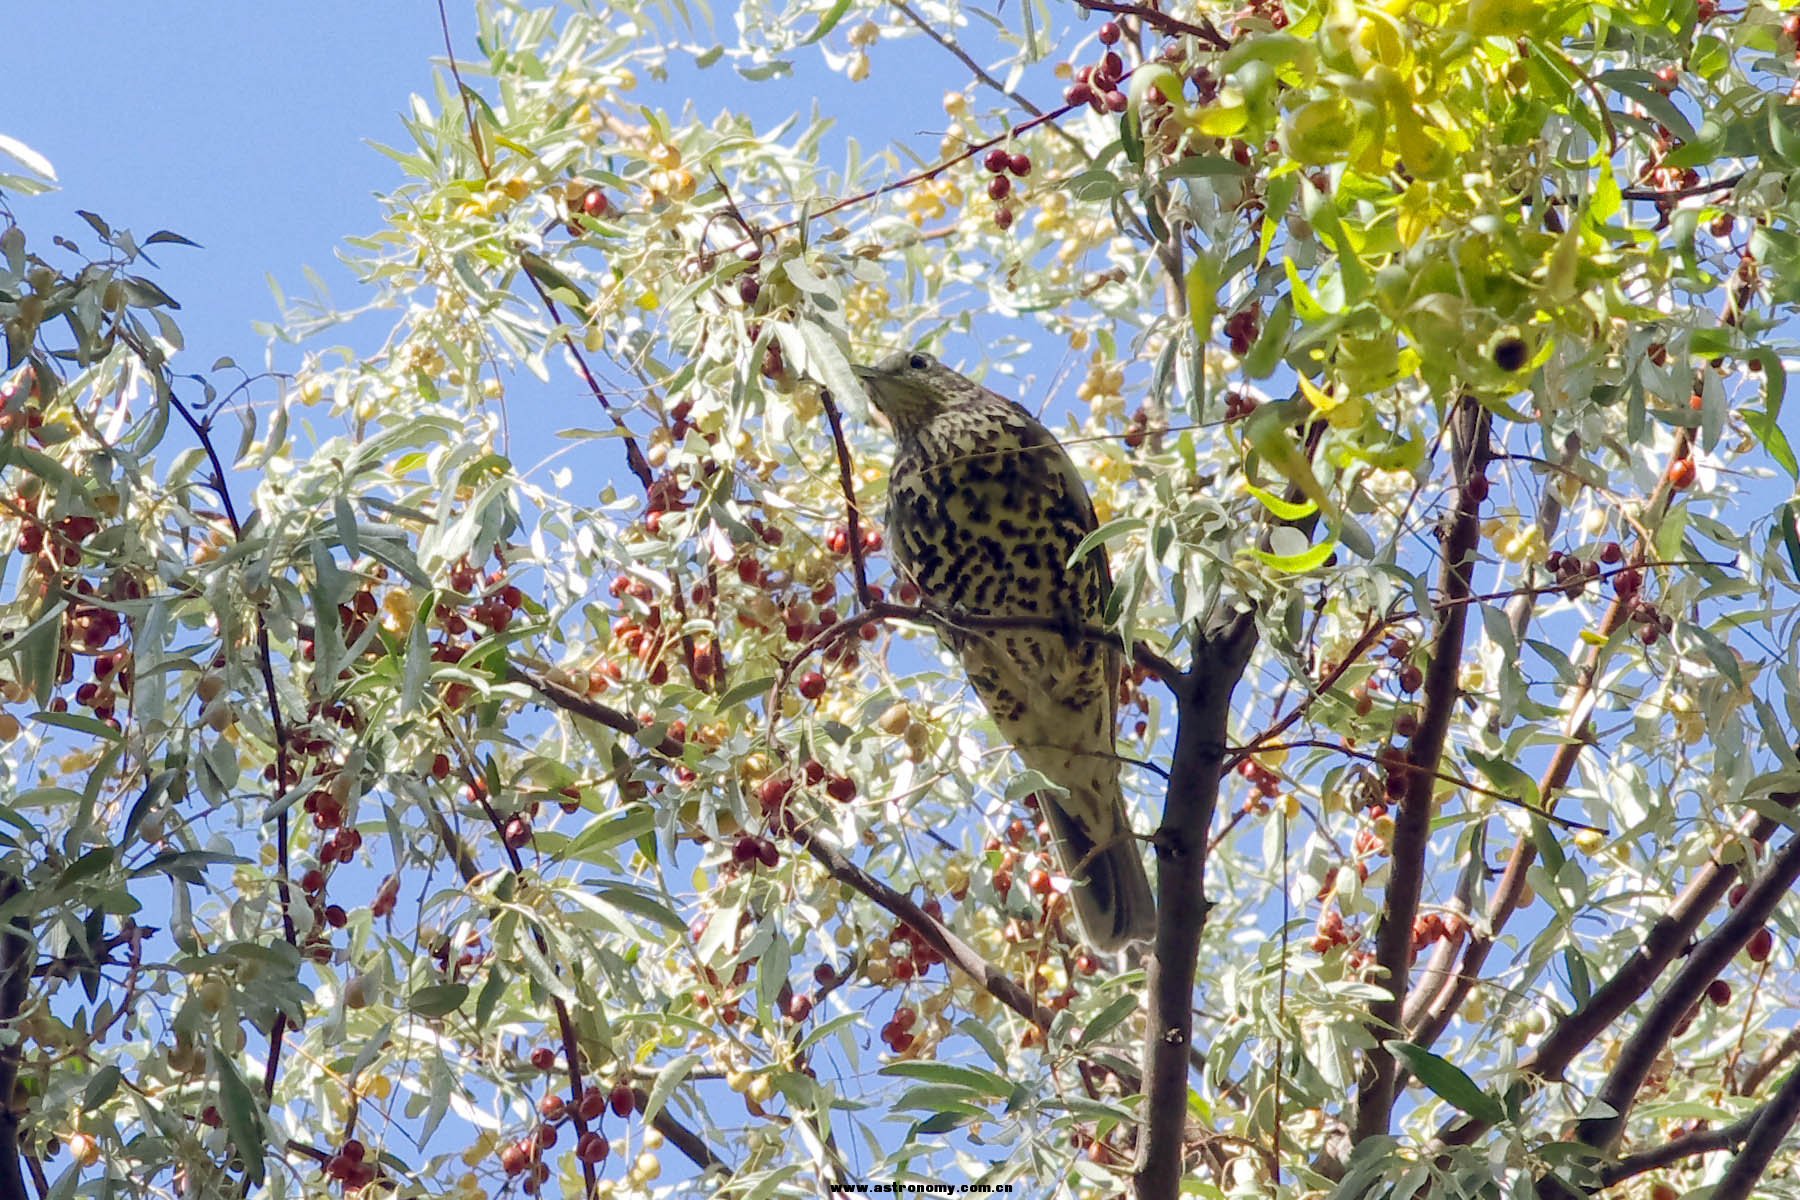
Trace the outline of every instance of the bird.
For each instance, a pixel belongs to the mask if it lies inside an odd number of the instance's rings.
[[[853,371],[892,430],[896,448],[888,483],[887,539],[898,574],[915,585],[924,604],[946,615],[938,631],[959,659],[978,698],[1023,762],[1057,787],[1038,796],[1062,873],[1071,878],[1071,905],[1087,942],[1103,952],[1154,936],[1156,900],[1124,804],[1115,739],[1122,657],[1117,647],[1092,635],[1102,624],[1112,576],[1102,547],[1071,563],[1074,551],[1098,525],[1091,498],[1071,457],[1050,431],[1021,405],[987,389],[920,349],[896,351]],[[957,624],[958,617],[979,619],[976,626]]]

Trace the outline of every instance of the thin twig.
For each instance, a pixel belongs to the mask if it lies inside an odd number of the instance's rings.
[[[1232,44],[1209,19],[1202,17],[1197,24],[1171,16],[1148,4],[1128,2],[1121,0],[1076,0],[1079,7],[1092,11],[1098,11],[1135,18],[1154,31],[1170,36],[1183,35],[1196,37],[1215,50],[1228,50]]]
[[[871,602],[860,520],[861,512],[856,495],[853,462],[843,429],[841,414],[829,390],[821,390],[820,398],[832,435],[839,471],[840,485],[845,503],[849,553],[852,561],[858,604],[866,609]]]

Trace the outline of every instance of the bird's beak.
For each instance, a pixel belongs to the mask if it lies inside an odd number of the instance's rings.
[[[857,364],[851,364],[851,371],[857,378],[866,384],[871,383],[880,377],[881,373],[874,367]]]

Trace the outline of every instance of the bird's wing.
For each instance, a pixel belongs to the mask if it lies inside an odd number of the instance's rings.
[[[1085,482],[1073,460],[1053,433],[1019,404],[1010,403],[1020,420],[1018,435],[1027,459],[1026,472],[1060,495],[1069,516],[1084,537],[1098,528],[1097,515]],[[1072,617],[1087,625],[1101,626],[1112,588],[1110,565],[1104,547],[1096,547],[1086,555],[1078,569],[1098,577],[1097,601],[1090,610],[1073,613]],[[1109,649],[1105,655],[1110,694],[1115,705],[1122,668],[1121,656]]]

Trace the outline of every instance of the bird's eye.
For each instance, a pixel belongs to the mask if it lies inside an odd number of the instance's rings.
[[[909,358],[909,368],[916,370],[924,370],[928,366],[929,360],[925,355],[915,354]]]

